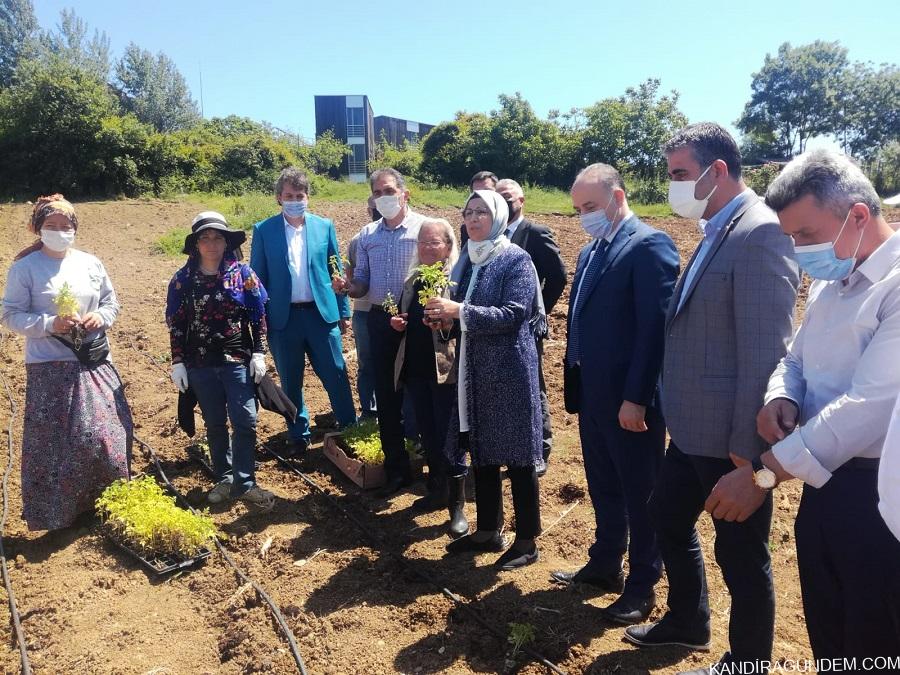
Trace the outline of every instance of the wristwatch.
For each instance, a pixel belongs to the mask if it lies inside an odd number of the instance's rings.
[[[777,485],[777,478],[776,474],[762,463],[761,457],[759,456],[752,460],[751,464],[753,471],[753,480],[756,486],[763,490],[768,491],[772,490]]]

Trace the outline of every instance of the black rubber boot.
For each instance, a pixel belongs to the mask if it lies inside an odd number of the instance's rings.
[[[466,518],[464,507],[466,501],[465,476],[447,478],[447,482],[449,490],[448,508],[450,518],[449,531],[452,538],[456,539],[468,533],[469,529],[469,524]]]

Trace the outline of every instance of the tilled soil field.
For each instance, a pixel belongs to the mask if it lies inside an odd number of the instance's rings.
[[[511,622],[531,625],[536,633],[530,648],[567,673],[666,673],[703,666],[726,649],[729,600],[712,553],[712,527],[706,515],[700,520],[713,612],[713,649],[708,657],[673,647],[641,652],[622,641],[623,629],[603,622],[598,609],[613,599],[553,585],[550,571],[583,565],[593,533],[593,516],[581,463],[576,418],[563,412],[561,370],[568,291],[551,317],[553,335],[546,347],[545,361],[556,439],[549,472],[540,485],[545,534],[540,538],[541,562],[515,573],[498,573],[491,567],[495,554],[448,559],[444,554],[446,513],[418,515],[410,507],[424,485],[385,501],[359,490],[321,455],[321,438],[331,421],[327,398],[312,370],[307,371],[306,401],[317,424],[311,455],[301,466],[319,489],[314,489],[260,451],[258,482],[278,495],[275,510],[262,515],[239,503],[212,510],[227,539],[225,545],[240,567],[274,598],[293,631],[310,674],[549,672],[548,667],[522,651],[514,655],[511,644],[474,619],[475,614],[505,637]],[[298,669],[266,606],[216,554],[200,568],[161,579],[148,574],[98,533],[96,522],[55,533],[28,532],[22,519],[18,469],[22,419],[13,419],[14,467],[9,484],[9,514],[4,541],[31,662],[36,673],[291,673]],[[175,425],[176,393],[168,377],[168,339],[163,317],[166,283],[183,261],[151,253],[154,242],[172,227],[188,225],[199,208],[193,204],[153,200],[79,203],[79,247],[98,256],[109,270],[123,309],[112,331],[113,359],[125,382],[139,437],[154,448],[179,491],[197,496],[211,481],[185,451],[190,442]],[[802,614],[792,529],[800,488],[790,485],[778,490],[771,545],[778,597],[775,657],[793,659],[810,657]],[[0,205],[0,266],[7,270],[16,252],[32,241],[26,230],[29,205]],[[23,338],[2,330],[0,364],[18,411],[24,406]],[[572,279],[578,249],[588,240],[575,219],[561,215],[538,218],[554,228]],[[334,219],[343,244],[365,223],[364,204],[314,204],[316,212]],[[650,219],[673,236],[685,261],[699,238],[695,224],[678,219]],[[284,420],[266,411],[260,413],[259,439],[277,450],[283,441]],[[19,672],[18,650],[11,636],[0,650],[3,672]],[[154,469],[137,443],[133,463],[135,473]],[[352,375],[355,371],[355,355],[349,334],[343,344]],[[11,408],[0,397],[2,424],[9,423]],[[458,212],[423,210],[459,221]],[[2,621],[8,625],[8,606],[3,591]],[[656,589],[663,604],[666,579]],[[507,509],[508,527],[513,528],[511,507]]]

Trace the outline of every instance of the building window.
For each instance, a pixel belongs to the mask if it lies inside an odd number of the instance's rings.
[[[350,145],[352,153],[348,158],[348,172],[351,174],[365,174],[367,171],[367,162],[365,146],[364,144]]]
[[[365,136],[365,121],[364,108],[360,107],[349,107],[346,109],[347,119],[347,136]]]

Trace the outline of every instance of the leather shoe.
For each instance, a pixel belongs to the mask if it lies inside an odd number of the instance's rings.
[[[400,491],[401,489],[410,485],[410,480],[406,479],[401,476],[394,476],[389,478],[388,477],[386,484],[378,490],[376,491],[375,496],[378,498],[386,498],[391,496]]]
[[[656,599],[655,594],[652,590],[648,596],[637,596],[626,594],[622,595],[600,612],[607,620],[624,625],[630,625],[645,621],[654,607]]]
[[[551,578],[556,581],[566,584],[587,584],[595,587],[607,593],[621,594],[624,589],[625,577],[624,572],[620,570],[615,574],[600,575],[591,570],[588,564],[576,572],[557,571],[551,572]]]
[[[447,544],[446,548],[447,552],[453,554],[467,552],[500,552],[504,550],[505,546],[504,540],[500,532],[494,532],[490,538],[484,541],[479,541],[474,539],[472,534],[465,535]]]
[[[304,457],[309,447],[310,443],[309,438],[304,439],[293,439],[288,442],[283,452],[283,457],[287,459],[300,459]]]
[[[708,652],[710,648],[709,635],[692,635],[684,631],[671,626],[668,622],[663,620],[653,623],[630,626],[625,630],[624,639],[640,647],[649,647],[669,645],[682,646],[692,650]]]
[[[539,561],[539,551],[534,543],[528,550],[523,550],[517,549],[514,543],[494,564],[494,567],[504,571],[512,571]]]

